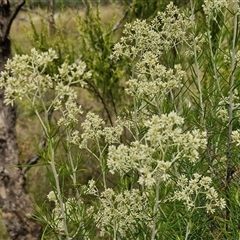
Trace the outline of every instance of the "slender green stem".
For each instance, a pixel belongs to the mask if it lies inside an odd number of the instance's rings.
[[[138,110],[136,100],[134,97],[134,113],[133,118],[135,129],[135,138],[138,142],[139,140],[139,136],[138,123],[137,125],[138,119]]]
[[[195,65],[195,69],[197,80],[197,88],[199,95],[200,115],[201,113],[201,126],[205,128],[205,116],[204,109],[203,96],[201,83],[201,79],[200,68],[198,60],[197,45],[196,39],[194,37],[193,43],[194,61]],[[191,15],[190,20],[191,18],[192,29],[195,29],[196,24],[194,18],[195,20],[195,15],[194,11],[195,11],[194,5],[192,0],[190,1],[191,9]]]
[[[187,224],[185,238],[185,240],[187,240],[189,235],[191,232],[191,220],[189,220]]]
[[[49,162],[54,178],[56,186],[57,194],[57,196],[61,210],[61,216],[62,214],[65,235],[67,236],[67,239],[70,239],[69,236],[66,219],[65,209],[61,193],[60,185],[57,170],[55,164],[55,156],[53,140],[54,139],[50,138],[48,129],[47,125],[48,121],[48,117],[46,117],[48,113],[44,104],[44,102],[42,102],[42,106],[44,106],[45,114],[45,119],[46,123],[43,121],[37,109],[35,107],[35,114],[36,114],[48,140],[49,156]]]
[[[55,155],[54,148],[53,139],[50,139],[49,144],[49,148],[50,154],[49,158],[50,158],[49,162],[54,178],[56,186],[57,193],[57,197],[58,199],[61,211],[61,214],[63,219],[64,231],[67,237],[69,237],[68,229],[67,224],[65,209],[61,192],[60,186],[59,179],[57,171],[55,164]]]
[[[65,211],[63,200],[61,194],[61,192],[59,180],[57,172],[55,165],[55,156],[53,140],[49,138],[49,133],[46,124],[45,125],[38,111],[35,108],[35,112],[43,128],[48,140],[49,156],[49,162],[54,178],[56,186],[57,193],[57,197],[60,205],[61,210],[61,214],[63,218],[64,226],[64,231],[67,237],[69,236],[66,220],[66,216]]]
[[[46,125],[46,123],[45,125],[38,111],[35,109],[35,113],[37,116],[42,127],[47,138],[49,137],[48,132]]]
[[[103,153],[105,150],[107,146],[107,145],[101,150],[98,139],[96,139],[97,144],[99,152],[99,156],[96,155],[98,154],[95,154],[92,150],[87,147],[86,148],[87,152],[88,151],[99,161],[103,176],[103,184],[105,189],[107,189],[106,176],[105,169],[105,165],[103,161],[104,161],[103,158],[104,160],[103,155]]]
[[[106,172],[104,160],[103,155],[103,151],[105,150],[101,150],[100,143],[99,145],[99,141],[97,138],[96,142],[97,140],[97,145],[99,153],[99,161],[100,163],[103,176],[103,181],[104,189],[107,189],[106,178]]]
[[[152,231],[151,240],[155,240],[156,232],[157,232],[156,229],[157,221],[158,217],[157,215],[158,211],[159,199],[160,190],[159,192],[160,186],[159,188],[160,182],[160,181],[159,179],[156,185],[155,198],[155,203],[153,211],[154,217]]]
[[[71,177],[73,181],[73,183],[74,189],[77,185],[77,173],[76,175],[77,166],[74,166],[73,158],[72,154],[72,150],[69,142],[67,142],[67,154],[68,158],[70,161],[71,168],[72,170]],[[76,190],[76,195],[78,200],[79,200],[80,196],[80,194],[77,188]],[[67,138],[70,138],[70,134],[68,130],[67,131]],[[79,201],[78,201],[79,205],[80,207],[80,205]]]

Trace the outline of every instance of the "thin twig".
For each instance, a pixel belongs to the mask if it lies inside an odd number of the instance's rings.
[[[47,20],[48,18],[48,14],[47,16],[42,14],[38,11],[36,11],[32,9],[25,7],[23,7],[22,10],[27,12],[35,14],[41,17],[42,18]]]
[[[112,123],[111,115],[108,109],[107,105],[104,100],[104,99],[101,95],[97,88],[98,87],[94,87],[96,86],[90,82],[91,81],[85,80],[88,85],[92,88],[94,93],[95,93],[102,103],[104,108],[106,112],[111,125],[112,127],[113,125],[113,121]]]
[[[119,19],[119,20],[112,28],[112,32],[113,32],[119,29],[119,27],[124,19],[125,19],[128,14],[128,10],[126,11],[125,12],[121,19]]]

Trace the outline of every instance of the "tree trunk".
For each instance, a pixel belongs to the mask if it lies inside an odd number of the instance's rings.
[[[41,231],[40,225],[31,219],[32,214],[32,204],[29,196],[25,188],[25,178],[19,165],[18,154],[18,149],[15,129],[16,117],[16,111],[15,106],[5,105],[4,102],[4,90],[0,89],[0,94],[0,208],[2,211],[2,215],[10,238],[14,240],[31,240],[40,239]],[[11,25],[13,21],[20,9],[24,4],[26,0],[23,0],[12,9],[10,8],[10,4],[8,0],[0,0],[0,71],[4,71],[4,65],[11,56],[11,43],[8,37]]]

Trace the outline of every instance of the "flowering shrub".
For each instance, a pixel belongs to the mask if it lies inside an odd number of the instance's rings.
[[[0,86],[5,89],[5,102],[12,105],[16,99],[26,99],[34,110],[43,128],[47,141],[47,146],[42,156],[54,179],[48,199],[55,203],[51,213],[41,217],[47,229],[53,231],[58,238],[78,239],[207,239],[238,238],[239,204],[239,187],[233,179],[239,166],[236,148],[240,145],[239,114],[239,85],[237,81],[239,54],[237,42],[239,6],[237,1],[209,1],[205,0],[200,12],[196,13],[195,2],[191,1],[188,9],[184,11],[169,3],[165,12],[159,12],[151,21],[141,20],[126,24],[121,39],[115,44],[110,60],[116,62],[123,59],[130,68],[130,77],[126,81],[125,89],[128,99],[125,110],[110,127],[97,113],[87,112],[85,121],[78,125],[78,118],[83,112],[78,105],[76,83],[83,87],[92,76],[85,63],[81,61],[72,65],[65,63],[57,68],[57,72],[51,74],[47,71],[58,57],[55,51],[51,49],[46,53],[40,53],[33,49],[30,55],[16,56],[8,62],[0,80]],[[85,161],[88,152],[95,159],[101,171],[100,178],[95,176],[85,185],[78,181],[78,161]],[[64,167],[68,169],[73,191],[68,195],[59,178],[64,174],[56,158],[60,141],[64,142],[67,154]],[[57,128],[49,118],[49,112],[55,114]],[[82,159],[76,158],[75,148],[79,152],[83,153]],[[218,25],[217,33],[212,27],[213,22]],[[203,30],[198,29],[204,20]]]

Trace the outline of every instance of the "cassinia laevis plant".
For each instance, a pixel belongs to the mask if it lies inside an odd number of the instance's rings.
[[[102,118],[94,112],[87,112],[85,120],[77,128],[78,116],[82,111],[77,102],[77,92],[75,85],[84,86],[85,80],[91,77],[90,72],[86,72],[86,65],[82,62],[71,64],[65,63],[52,74],[48,72],[57,57],[55,51],[50,49],[47,53],[40,53],[33,49],[30,55],[16,56],[8,62],[0,80],[0,87],[5,88],[5,102],[10,105],[17,99],[27,99],[39,118],[48,140],[46,159],[54,178],[53,191],[49,193],[48,198],[54,205],[50,218],[44,217],[46,225],[58,236],[68,239],[119,239],[196,239],[199,233],[198,224],[206,225],[214,219],[219,210],[220,219],[224,214],[226,202],[217,190],[213,173],[214,162],[211,157],[215,154],[209,146],[209,130],[207,126],[205,111],[208,105],[212,104],[210,96],[218,90],[209,93],[206,105],[203,97],[201,73],[199,63],[200,45],[206,43],[210,33],[205,33],[200,36],[193,29],[195,25],[193,2],[191,2],[192,11],[184,13],[171,3],[166,8],[166,12],[159,12],[151,21],[139,20],[126,24],[121,39],[115,44],[111,58],[113,62],[123,58],[130,69],[130,79],[124,79],[129,102],[123,115],[117,118],[112,126],[107,126]],[[83,154],[84,161],[89,157],[86,153],[91,153],[101,171],[101,176],[96,182],[92,178],[85,186],[77,181],[77,174],[82,174],[73,160],[72,147]],[[70,176],[74,189],[69,197],[61,188],[60,173],[64,172],[61,168],[57,168],[56,150],[60,138],[66,138],[67,169],[72,171]],[[224,115],[231,112],[228,107],[239,108],[238,99],[238,91],[231,88],[229,97],[221,94],[216,116],[224,123],[223,128],[232,121]],[[176,56],[181,49],[183,56],[189,59],[193,67],[195,86],[186,85],[184,81],[190,74],[190,67],[184,71],[187,59],[182,63],[166,64],[164,58],[168,52],[175,51]],[[188,102],[187,113],[191,113],[191,107],[195,102],[200,123],[196,127],[194,121],[187,122],[187,116],[183,114],[185,109],[180,107],[179,99],[183,91],[191,93],[181,103]],[[227,6],[225,1],[205,1],[202,10],[208,20]],[[55,110],[58,130],[52,133],[48,114]],[[240,145],[240,130],[230,131],[231,142]],[[215,71],[216,85],[221,89],[217,77],[221,71]],[[209,229],[216,228],[213,223],[209,228],[208,239],[213,236]],[[46,97],[49,93],[52,97],[50,101]],[[39,110],[40,105],[44,116]],[[216,146],[217,151],[222,147]],[[222,222],[228,222],[225,218]]]
[[[102,153],[108,145],[106,164],[110,173],[119,175],[122,180],[131,174],[135,182],[129,182],[129,188],[119,192],[112,189],[106,188],[99,197],[100,211],[95,215],[95,220],[102,234],[111,236],[115,239],[128,239],[139,234],[139,229],[143,228],[149,239],[161,239],[161,231],[159,227],[166,216],[163,209],[164,204],[171,202],[181,203],[189,213],[187,219],[187,229],[186,238],[192,229],[189,228],[192,215],[200,209],[205,209],[206,213],[214,213],[217,208],[225,209],[225,200],[219,196],[212,184],[211,178],[200,172],[191,172],[190,180],[184,175],[189,173],[189,169],[193,169],[203,161],[200,157],[200,151],[206,150],[207,144],[206,132],[195,129],[188,132],[184,127],[184,119],[174,111],[164,112],[164,101],[168,99],[168,94],[172,95],[182,87],[182,81],[186,74],[179,64],[170,69],[159,63],[164,52],[176,47],[182,43],[188,41],[187,32],[191,25],[189,21],[173,4],[169,4],[165,13],[161,13],[149,23],[137,19],[133,24],[126,24],[123,36],[114,48],[112,59],[117,60],[122,57],[129,59],[132,66],[132,77],[126,81],[126,91],[133,103],[133,108],[130,112],[131,119],[122,126],[132,135],[132,141],[127,144],[116,141],[114,144],[109,143],[102,148]],[[104,130],[103,123],[98,116],[89,114],[83,126],[84,130],[82,136],[83,148],[87,139],[104,137]],[[171,190],[165,200],[160,200],[160,190],[168,186]],[[143,205],[146,210],[144,216],[140,215]],[[135,209],[135,203],[142,207]],[[101,154],[97,157],[101,159]]]

